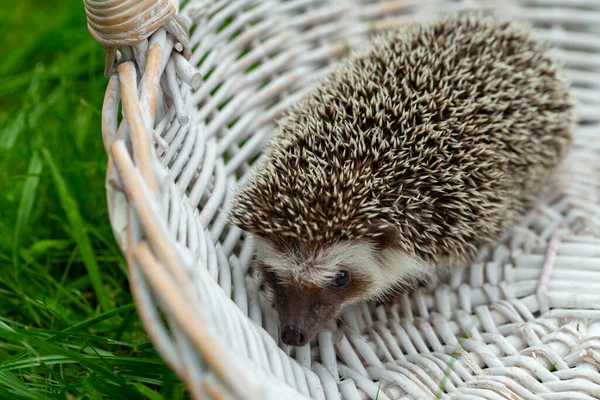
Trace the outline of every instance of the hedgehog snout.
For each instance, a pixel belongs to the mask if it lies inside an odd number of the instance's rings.
[[[289,324],[282,328],[281,338],[284,343],[288,345],[299,346],[303,346],[308,343],[307,339],[308,337],[304,331],[304,330],[293,324]]]
[[[280,285],[273,287],[276,299],[274,304],[279,316],[280,338],[284,344],[295,346],[302,346],[308,344],[323,326],[327,325],[337,314],[342,305],[341,300],[336,298],[328,289],[313,285]]]

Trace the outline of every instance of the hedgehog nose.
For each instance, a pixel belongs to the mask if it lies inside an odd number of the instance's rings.
[[[285,326],[281,334],[281,338],[284,343],[288,345],[299,346],[304,346],[307,342],[307,336],[304,331],[295,326],[290,324],[290,325]]]

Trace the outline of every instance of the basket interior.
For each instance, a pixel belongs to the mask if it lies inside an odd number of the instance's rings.
[[[512,395],[519,398],[549,398],[569,390],[569,380],[578,379],[577,395],[595,396],[600,389],[600,221],[599,159],[600,149],[600,2],[559,0],[503,1],[336,1],[332,0],[183,2],[180,15],[191,24],[190,43],[193,53],[190,61],[205,79],[197,91],[181,83],[180,88],[188,123],[174,109],[173,100],[167,96],[159,102],[155,123],[156,175],[161,176],[162,200],[156,204],[157,218],[162,218],[169,242],[181,259],[192,303],[185,305],[202,316],[200,328],[227,348],[221,363],[234,362],[257,390],[261,398],[375,399],[430,398],[448,395],[489,399]],[[253,256],[253,238],[225,224],[225,216],[239,180],[243,180],[274,131],[278,115],[351,50],[365,44],[371,34],[471,7],[529,22],[539,37],[550,42],[571,76],[579,117],[574,149],[537,205],[503,242],[483,253],[478,261],[436,286],[405,295],[391,306],[355,306],[344,311],[344,323],[321,332],[312,344],[296,349],[279,344],[276,312],[261,294],[257,282],[246,273]],[[216,387],[225,386],[215,365],[171,316],[161,319],[158,309],[169,309],[168,300],[134,267],[131,278],[138,287],[137,302],[161,354],[196,392],[208,396],[211,391],[201,383],[204,376],[215,376]],[[114,188],[114,171],[109,167],[108,188],[111,222],[119,245],[126,250],[129,235],[143,236],[144,225],[131,234],[134,209],[124,192]],[[550,256],[554,263],[546,296],[539,296],[540,272]]]

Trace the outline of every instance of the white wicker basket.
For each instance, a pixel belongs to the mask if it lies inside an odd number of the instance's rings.
[[[168,364],[185,380],[194,398],[245,399],[396,399],[400,398],[523,399],[600,399],[600,0],[458,1],[410,0],[373,1],[297,0],[186,1],[180,10],[173,0],[84,0],[91,34],[106,47],[108,87],[103,109],[102,132],[108,157],[107,191],[111,221],[117,240],[127,259],[132,289],[147,332]],[[314,345],[293,349],[278,344],[276,315],[245,272],[251,260],[254,244],[240,231],[226,227],[224,217],[237,181],[246,173],[273,131],[275,118],[352,47],[365,43],[370,33],[425,19],[464,7],[479,7],[530,22],[539,35],[553,44],[571,75],[580,118],[573,152],[544,197],[508,240],[463,272],[458,272],[438,287],[406,295],[391,307],[355,307],[344,312],[345,326],[321,332]]]

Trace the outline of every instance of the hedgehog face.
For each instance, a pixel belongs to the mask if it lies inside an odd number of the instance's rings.
[[[309,343],[319,330],[327,326],[337,317],[346,306],[357,302],[376,299],[387,294],[401,283],[406,283],[423,270],[424,263],[420,263],[414,258],[390,246],[383,248],[377,243],[362,241],[348,241],[336,243],[327,247],[307,251],[298,244],[284,248],[275,245],[266,240],[258,238],[256,260],[266,287],[272,291],[275,308],[279,313],[281,338],[285,344],[299,346]]]
[[[311,282],[300,282],[281,279],[269,268],[263,268],[265,283],[270,287],[274,294],[275,306],[280,318],[280,329],[282,342],[288,345],[302,346],[310,342],[318,331],[338,316],[345,305],[364,296],[373,283],[362,276],[353,276],[349,269],[341,269],[329,283],[318,285]],[[348,268],[344,266],[340,268]]]

